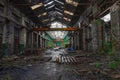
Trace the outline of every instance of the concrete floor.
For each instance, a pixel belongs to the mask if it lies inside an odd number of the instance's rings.
[[[63,53],[67,54],[67,51],[66,53],[63,49],[63,51],[54,51],[50,54],[51,53],[42,53],[44,54],[43,57],[51,57],[53,58],[49,61],[43,61],[45,62],[38,61],[34,64],[30,62],[28,64],[21,66],[13,67],[15,66],[10,66],[2,70],[2,68],[0,68],[0,80],[115,80],[117,79],[113,79],[102,75],[97,72],[97,68],[96,70],[93,66],[88,66],[88,64],[85,64],[83,63],[75,65],[71,64],[72,65],[66,64],[59,64],[55,62],[54,61],[56,57],[54,56],[57,56],[63,52]],[[79,71],[79,73],[77,72],[75,71]]]

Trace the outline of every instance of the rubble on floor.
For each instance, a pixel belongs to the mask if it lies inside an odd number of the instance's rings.
[[[63,50],[63,55],[62,53],[61,55],[62,51],[58,52],[56,51],[52,53],[46,53],[42,55],[44,56],[34,56],[24,57],[18,58],[20,57],[14,57],[12,60],[11,58],[5,59],[0,60],[0,80],[49,80],[47,79],[52,80],[120,80],[120,65],[118,64],[116,65],[114,59],[107,55],[103,55],[99,54],[89,53],[81,51],[77,51],[73,53],[65,52]],[[52,61],[53,56],[55,56],[55,52],[57,56],[59,54],[59,57],[55,58],[56,60],[57,61]],[[119,56],[116,57],[116,58],[117,59]],[[119,64],[119,61],[117,61],[118,62]]]

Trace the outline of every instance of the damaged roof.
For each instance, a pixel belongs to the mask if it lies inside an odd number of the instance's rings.
[[[81,15],[85,10],[90,3],[90,0],[9,0],[12,4],[18,8],[23,12],[37,24],[42,26],[43,27],[50,27],[51,23],[56,21],[59,22],[60,22],[67,25],[68,27],[72,27],[77,21]]]

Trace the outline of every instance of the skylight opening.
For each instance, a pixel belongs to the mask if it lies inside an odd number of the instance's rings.
[[[109,22],[111,20],[111,16],[110,13],[109,13],[100,19],[104,20],[105,22]]]
[[[42,14],[43,16],[47,15],[47,12],[45,12]]]
[[[49,9],[55,6],[56,5],[52,5],[47,8],[48,9]]]
[[[63,12],[72,16],[75,14],[69,11],[66,10]]]
[[[71,21],[71,19],[64,17],[62,18],[67,21]]]
[[[54,8],[59,11],[64,11],[56,7]]]
[[[67,35],[68,31],[48,31],[47,33],[54,39],[58,40],[65,39],[63,38]],[[52,23],[50,28],[67,28],[67,26],[59,22],[54,22]]]
[[[37,4],[36,4],[32,6],[31,7],[32,10],[34,10],[44,5],[42,4],[44,3],[39,3]]]
[[[51,0],[44,0],[45,3],[47,3]]]
[[[80,4],[79,3],[72,0],[66,0],[66,4],[67,3],[76,7]]]
[[[41,22],[46,22],[50,20],[48,19],[46,19]]]
[[[48,4],[44,4],[44,6],[47,6],[53,3],[55,1],[51,1],[51,2],[46,3]]]
[[[40,17],[41,17],[41,13],[40,15],[37,16]]]
[[[55,1],[57,2],[63,5],[64,5],[64,3],[60,1],[56,0]]]
[[[38,15],[38,17],[39,17],[47,15],[47,12],[45,12],[43,13]]]
[[[57,11],[56,11],[59,15],[63,15],[63,14]]]

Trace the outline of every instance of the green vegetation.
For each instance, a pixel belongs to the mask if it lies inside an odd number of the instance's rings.
[[[112,47],[112,43],[108,42],[103,42],[103,49],[101,51],[102,54],[106,54],[110,56],[115,52],[113,48]]]
[[[100,63],[98,62],[96,62],[95,65],[96,68],[99,68],[100,67]]]
[[[108,30],[111,30],[110,34],[111,36],[111,41],[109,41],[102,39],[102,41],[98,43],[102,44],[101,45],[101,50],[100,48],[99,53],[101,53],[101,55],[105,55],[107,58],[106,63],[104,65],[107,67],[105,68],[115,69],[119,67],[120,65],[120,57],[119,59],[120,55],[117,53],[117,49],[116,45],[119,45],[119,42],[117,37],[115,33],[116,33],[115,30],[116,32],[116,27],[111,26],[113,27]],[[104,28],[106,27],[102,27],[104,23],[105,22],[100,19],[97,19],[96,21],[95,19],[96,25],[99,25],[99,27]],[[95,67],[98,68],[101,66],[98,62],[96,62]],[[103,32],[104,34],[104,30],[103,28]]]
[[[118,64],[115,62],[108,62],[107,64],[107,68],[114,69],[118,67]]]

